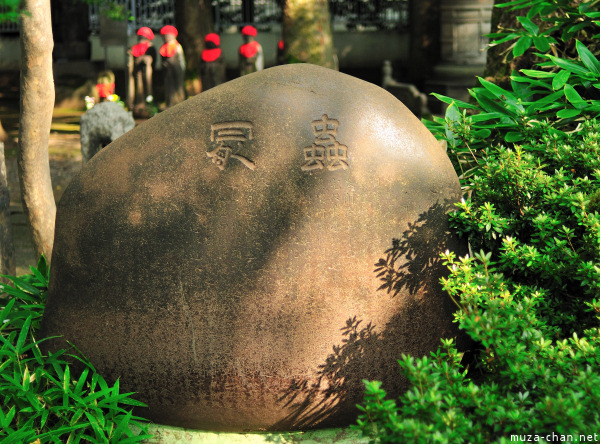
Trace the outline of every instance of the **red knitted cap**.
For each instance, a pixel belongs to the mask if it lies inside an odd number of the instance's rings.
[[[246,25],[248,26],[244,26],[241,31],[241,34],[247,36],[253,36],[253,37],[257,35],[257,29],[250,25]]]
[[[137,34],[139,36],[141,36],[146,38],[149,40],[153,40],[154,38],[154,34],[152,30],[148,27],[142,27],[138,29]]]
[[[165,25],[161,30],[161,35],[164,35],[171,34],[177,37],[178,33],[177,29],[174,26],[170,25]]]
[[[218,46],[220,45],[220,36],[215,33],[210,33],[205,36],[205,42],[211,42]]]

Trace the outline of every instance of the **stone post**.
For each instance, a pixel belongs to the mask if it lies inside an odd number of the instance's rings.
[[[494,2],[490,0],[441,0],[441,62],[434,69],[434,77],[429,83],[429,90],[463,100],[468,100],[468,89],[476,85],[476,76],[481,76],[485,68],[488,39],[484,36],[491,32],[491,15]]]

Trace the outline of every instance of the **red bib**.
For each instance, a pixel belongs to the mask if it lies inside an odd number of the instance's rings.
[[[179,43],[175,40],[172,41],[164,44],[160,48],[159,52],[162,57],[168,58],[172,57],[176,54]]]
[[[260,44],[256,41],[252,41],[252,42],[247,43],[240,46],[239,52],[242,56],[246,58],[250,58],[254,57],[257,53],[259,49]]]
[[[107,98],[109,96],[114,93],[115,85],[114,83],[109,84],[105,84],[101,83],[100,84],[96,84],[96,87],[99,97],[103,98]]]
[[[221,53],[222,52],[220,48],[215,48],[213,49],[206,49],[202,51],[201,57],[204,62],[212,62],[216,60],[220,57]]]
[[[151,45],[151,42],[148,41],[135,44],[132,48],[132,53],[135,58],[139,57],[145,54],[147,50]]]

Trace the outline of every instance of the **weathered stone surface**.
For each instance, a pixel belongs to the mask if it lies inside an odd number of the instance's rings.
[[[94,157],[68,187],[59,204],[48,302],[43,323],[43,335],[62,335],[82,350],[108,379],[120,378],[121,384],[150,406],[142,413],[163,424],[215,430],[286,430],[343,425],[353,421],[363,394],[362,378],[381,379],[392,395],[407,387],[396,362],[402,352],[420,356],[438,347],[440,337],[456,336],[451,319],[452,304],[438,285],[444,269],[437,254],[448,248],[461,251],[461,245],[447,233],[447,211],[460,194],[457,178],[444,151],[422,124],[396,99],[378,87],[337,72],[311,65],[287,65],[256,73],[216,87],[162,113],[130,131]]]
[[[99,151],[113,141],[128,131],[134,128],[135,122],[131,112],[126,111],[123,106],[115,102],[108,102],[102,102],[97,104],[81,116],[80,121],[80,132],[82,159],[83,165],[87,162]]]

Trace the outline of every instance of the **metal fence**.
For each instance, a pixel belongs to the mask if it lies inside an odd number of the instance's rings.
[[[402,29],[408,27],[408,0],[330,0],[330,10],[333,23],[343,25],[350,30],[359,28],[368,29]]]
[[[400,29],[408,27],[408,0],[329,0],[332,24],[345,26],[349,30],[360,28],[365,29]],[[215,17],[215,25],[218,31],[247,24],[252,24],[258,28],[268,28],[275,24],[281,23],[281,10],[276,0],[256,0],[252,1],[234,0],[213,0],[212,4]]]
[[[232,0],[212,0],[214,16],[215,27],[219,32],[233,27],[238,28],[247,24],[251,24],[262,30],[269,29],[272,25],[281,23],[282,12],[276,1],[272,0],[256,0],[252,1]]]
[[[401,29],[408,26],[408,0],[329,0],[332,24],[345,27],[350,30],[357,29]],[[232,28],[238,28],[246,24],[252,24],[262,30],[268,30],[271,26],[281,23],[282,11],[276,0],[212,0],[215,27],[219,32]],[[141,26],[147,26],[156,30],[167,24],[175,24],[174,15],[174,0],[113,0],[113,3],[124,7],[132,18],[129,23],[130,29],[133,33]],[[91,4],[89,8],[89,24],[91,34],[98,34],[100,27],[100,13],[98,4]],[[0,33],[4,34],[18,32],[18,24],[14,22],[1,22],[0,27]]]
[[[156,30],[167,24],[175,25],[174,14],[174,0],[112,0],[114,4],[121,5],[125,8],[130,18],[128,23],[131,33],[135,34],[135,32],[139,27],[146,26]],[[100,29],[100,10],[98,4],[91,4],[89,11],[89,20],[90,32],[93,34],[98,34]]]

